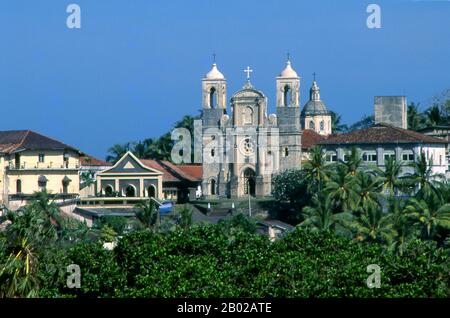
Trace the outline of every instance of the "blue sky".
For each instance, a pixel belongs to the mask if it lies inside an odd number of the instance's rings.
[[[44,0],[36,1],[2,0],[0,14],[0,105],[3,117],[0,130],[32,129],[63,141],[103,159],[112,144],[158,136],[170,129],[174,122],[186,114],[197,114],[201,106],[201,79],[211,66],[212,53],[216,51],[218,67],[228,79],[228,96],[241,88],[245,80],[244,68],[248,65],[253,69],[252,83],[269,97],[269,113],[275,112],[275,77],[283,68],[288,50],[294,67],[302,79],[301,104],[306,103],[313,72],[316,72],[323,99],[329,108],[341,114],[345,123],[351,123],[373,112],[373,96],[378,95],[406,95],[409,101],[426,103],[432,96],[450,87],[450,1],[356,1],[194,0],[149,1],[101,0]],[[382,29],[366,28],[366,6],[374,2],[381,6]],[[66,8],[71,2],[81,6],[81,29],[67,29],[66,24]]]

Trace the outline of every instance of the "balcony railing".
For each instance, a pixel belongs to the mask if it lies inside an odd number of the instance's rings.
[[[19,164],[13,163],[15,162],[10,162],[8,166],[9,170],[32,170],[34,169],[39,170],[43,170],[50,169],[48,170],[71,169],[78,169],[80,168],[79,164],[71,164],[67,163],[59,164],[55,164],[52,162],[47,163],[45,162],[37,162],[35,163],[23,162]]]

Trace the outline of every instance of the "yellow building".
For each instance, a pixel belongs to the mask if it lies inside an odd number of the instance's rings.
[[[30,130],[19,130],[15,131],[0,131],[0,205],[15,209],[25,204],[31,195],[35,192],[46,189],[50,193],[56,195],[56,198],[61,200],[76,197],[79,192],[79,179],[80,151],[68,145]]]

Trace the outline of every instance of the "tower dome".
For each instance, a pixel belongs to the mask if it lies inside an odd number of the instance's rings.
[[[292,68],[290,60],[289,59],[286,63],[286,66],[284,70],[280,73],[279,77],[284,78],[297,78],[298,76],[295,70]]]
[[[221,80],[225,79],[224,75],[218,70],[216,63],[213,63],[212,66],[211,70],[207,73],[205,78],[209,80]]]
[[[312,116],[319,115],[329,115],[329,111],[327,109],[325,105],[322,101],[320,97],[320,89],[315,80],[314,79],[312,86],[310,90],[310,99],[305,105],[302,111],[302,115],[308,115]]]

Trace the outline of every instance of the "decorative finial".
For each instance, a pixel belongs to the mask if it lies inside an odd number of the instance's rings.
[[[313,75],[313,80],[316,81],[316,72],[314,72]]]
[[[215,65],[216,61],[216,54],[217,53],[213,52],[213,62]]]
[[[248,65],[247,67],[244,71],[246,74],[247,72],[247,81],[250,81],[250,73],[254,72],[253,71]]]
[[[290,62],[290,53],[288,50],[287,55],[287,62]]]

